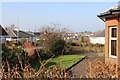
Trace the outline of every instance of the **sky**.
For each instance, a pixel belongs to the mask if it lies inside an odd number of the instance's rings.
[[[19,26],[20,29],[26,31],[35,31],[35,29],[38,30],[42,27],[40,26],[48,25],[52,24],[50,23],[61,24],[63,28],[66,28],[74,32],[89,31],[94,31],[103,30],[105,25],[103,21],[98,18],[97,15],[104,11],[108,10],[111,7],[117,4],[117,2],[3,2],[2,4],[2,8],[0,7],[1,12],[2,10],[2,24],[5,28],[5,26],[11,26],[9,25],[14,24],[18,26]]]
[[[0,0],[3,2],[118,2],[120,0]]]

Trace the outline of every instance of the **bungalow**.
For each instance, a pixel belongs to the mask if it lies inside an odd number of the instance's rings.
[[[7,34],[8,32],[9,37],[6,38],[7,41],[13,41],[20,40],[24,38],[28,40],[26,41],[33,41],[33,35],[23,31],[16,29],[14,29],[6,28]]]
[[[115,64],[118,66],[116,67],[120,67],[120,3],[119,3],[115,6],[114,6],[108,10],[99,14],[98,17],[105,22],[105,63],[106,63],[110,64],[108,63]]]
[[[90,41],[90,43],[97,44],[105,44],[105,30],[101,31],[89,37]]]
[[[38,42],[40,38],[41,33],[39,32],[34,32],[34,39],[33,37],[34,42]]]
[[[1,25],[0,26],[0,44],[7,42],[6,41],[6,37],[9,35],[7,33]]]

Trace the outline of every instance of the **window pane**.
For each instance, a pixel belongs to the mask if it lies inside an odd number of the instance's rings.
[[[117,56],[116,55],[116,40],[111,40],[111,55]]]
[[[117,28],[112,28],[112,32],[111,35],[112,33],[111,37],[116,37],[116,34]]]

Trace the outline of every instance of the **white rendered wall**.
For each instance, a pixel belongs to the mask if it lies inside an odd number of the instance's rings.
[[[89,40],[90,38],[90,43],[97,44],[97,43],[101,44],[105,44],[105,37],[90,37]]]

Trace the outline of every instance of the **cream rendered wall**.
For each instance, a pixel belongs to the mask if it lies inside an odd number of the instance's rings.
[[[97,43],[101,44],[105,44],[105,37],[90,37],[89,40],[90,38],[90,43],[97,44]]]

